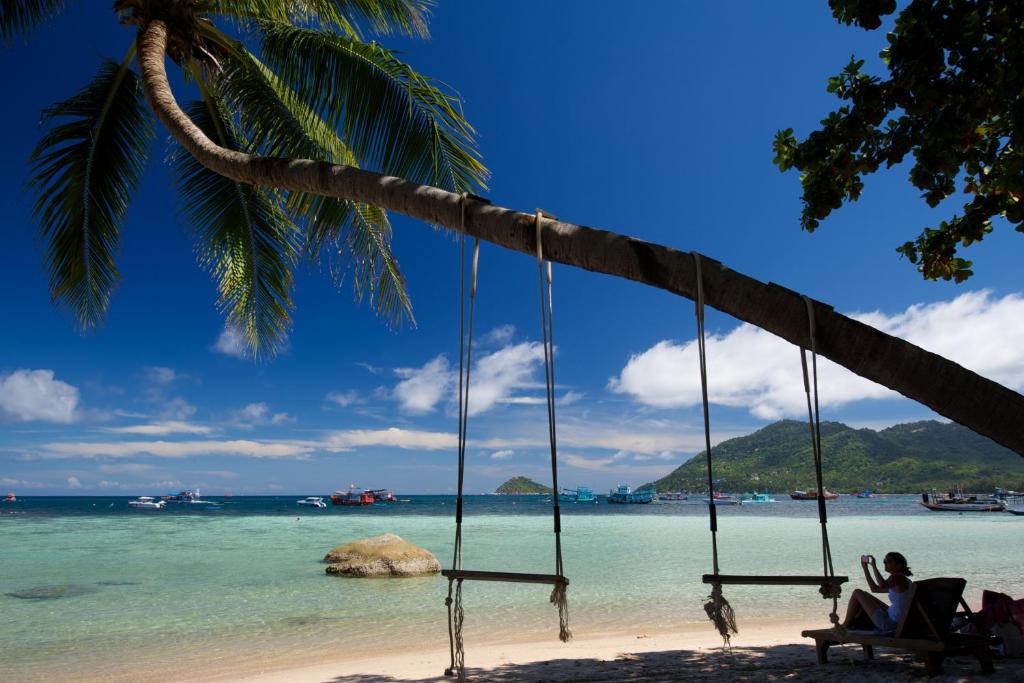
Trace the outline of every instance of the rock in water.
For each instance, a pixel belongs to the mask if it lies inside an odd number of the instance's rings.
[[[357,541],[336,547],[327,554],[324,559],[329,565],[325,570],[329,574],[357,577],[395,576],[400,577],[426,575],[440,572],[440,564],[435,556],[426,550],[406,541],[397,535],[388,533],[383,535]]]

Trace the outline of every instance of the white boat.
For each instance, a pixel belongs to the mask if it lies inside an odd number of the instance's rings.
[[[933,493],[924,493],[921,500],[917,502],[928,509],[934,511],[979,512],[1004,512],[1008,507],[1007,501],[991,497],[982,497],[966,494],[957,491],[951,493],[947,496],[937,496]]]
[[[165,501],[156,499],[148,496],[140,496],[139,498],[128,502],[128,505],[133,508],[140,509],[162,509],[166,505]]]
[[[297,501],[298,506],[303,506],[317,508],[326,508],[327,506],[322,497],[312,496]]]
[[[164,496],[163,500],[169,503],[199,504],[206,505],[213,505],[217,504],[213,501],[202,500],[200,496],[200,491],[197,487],[195,490],[186,490],[174,495]]]

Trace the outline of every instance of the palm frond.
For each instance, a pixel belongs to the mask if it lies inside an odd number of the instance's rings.
[[[302,193],[291,193],[286,206],[292,219],[306,227],[306,252],[314,260],[322,257],[329,262],[331,272],[339,287],[350,270],[353,276],[353,290],[359,302],[366,296],[376,313],[391,326],[414,321],[404,279],[390,248],[391,227],[385,212],[376,207],[331,197],[323,197]],[[302,101],[264,65],[242,48],[231,50],[219,82],[221,91],[234,110],[240,112],[241,127],[254,148],[265,155],[294,158],[309,158],[358,167],[355,157],[322,118]]]
[[[9,43],[19,35],[27,34],[39,24],[63,11],[67,0],[0,0],[0,39],[5,43]]]
[[[319,0],[319,2],[333,4],[340,15],[347,18],[353,22],[366,24],[372,32],[378,35],[388,35],[395,33],[425,38],[429,37],[428,23],[430,11],[434,4],[433,0]]]
[[[283,22],[295,25],[312,25],[317,24],[336,27],[344,33],[353,37],[358,37],[358,29],[347,17],[340,13],[335,0],[204,0],[201,10],[210,14],[219,15],[246,29],[256,28],[260,22],[267,21]]]
[[[298,230],[281,208],[281,197],[267,189],[235,182],[206,169],[181,147],[172,154],[173,172],[195,235],[198,260],[216,279],[219,291],[218,306],[227,316],[228,325],[242,332],[254,357],[272,356],[284,343],[290,323],[292,272],[297,259]],[[188,112],[193,121],[212,139],[228,149],[244,150],[239,132],[222,98],[215,92],[204,92],[207,100],[193,103]]]
[[[322,115],[328,124],[339,129],[341,138],[363,167],[455,191],[466,191],[485,184],[487,172],[475,147],[475,132],[463,115],[458,97],[449,93],[396,58],[394,54],[373,43],[368,44],[339,35],[272,22],[262,24],[264,56],[270,68],[305,102]]]
[[[68,306],[83,329],[92,328],[102,320],[119,277],[114,260],[120,237],[120,224],[145,167],[154,133],[138,76],[128,67],[128,59],[122,64],[106,59],[94,80],[69,99],[53,105],[43,112],[44,121],[67,120],[53,125],[36,146],[31,158],[33,174],[28,184],[37,195],[34,210],[46,248],[46,261],[52,298]]]

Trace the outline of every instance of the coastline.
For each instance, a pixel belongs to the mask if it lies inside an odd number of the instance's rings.
[[[733,637],[731,649],[726,649],[709,625],[690,626],[684,630],[640,632],[588,636],[563,644],[553,640],[474,645],[466,644],[467,681],[545,681],[561,683],[580,681],[707,681],[716,680],[753,681],[778,680],[825,681],[839,680],[868,683],[888,681],[925,681],[941,683],[981,680],[997,683],[1024,680],[1024,660],[997,660],[994,675],[982,675],[976,660],[968,657],[947,658],[942,675],[930,678],[909,653],[877,650],[875,662],[868,661],[857,646],[833,647],[828,665],[817,665],[812,641],[799,637],[800,630],[814,626],[808,619],[741,624],[741,632]],[[454,681],[442,674],[449,662],[448,649],[436,649],[380,656],[364,656],[251,674],[221,676],[205,680],[252,683],[397,682],[418,683]]]

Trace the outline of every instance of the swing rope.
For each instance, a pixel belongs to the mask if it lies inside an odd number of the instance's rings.
[[[717,541],[717,511],[714,501],[714,488],[711,445],[707,380],[704,314],[704,298],[703,281],[700,255],[692,251],[696,273],[697,293],[695,304],[696,310],[697,332],[703,413],[708,494],[709,521],[712,540],[713,571],[716,578],[720,573]],[[723,594],[721,581],[714,581],[712,585],[712,590],[704,606],[704,610],[722,637],[725,645],[729,647],[731,635],[738,633],[735,617],[735,612]]]
[[[813,304],[809,297],[803,296],[808,316],[811,362],[811,372],[809,377],[806,353],[807,349],[800,347],[800,353],[804,386],[807,403],[818,495],[817,500],[819,522],[821,530],[823,571],[825,576],[835,578],[834,568],[828,536],[826,503],[824,495],[819,403],[816,344],[816,327]],[[821,584],[819,591],[823,598],[832,600],[833,605],[829,620],[837,629],[841,627],[838,612],[838,601],[842,593],[841,583],[832,581]],[[812,389],[813,391],[813,411],[812,408]]]
[[[468,332],[466,328],[465,293],[465,249],[466,205],[469,198],[479,199],[465,192],[461,196],[459,267],[460,293],[459,323],[458,442],[458,480],[456,508],[456,525],[452,569],[441,572],[449,580],[446,601],[450,650],[450,665],[444,672],[446,676],[457,676],[459,682],[465,681],[465,652],[463,639],[464,613],[462,595],[463,580],[553,584],[550,602],[559,609],[559,639],[566,643],[571,637],[568,620],[567,589],[569,582],[564,575],[560,536],[560,511],[556,494],[553,512],[555,539],[555,574],[547,574],[464,570],[462,558],[462,533],[464,481],[475,300],[479,261],[479,239],[474,240],[469,292]],[[544,213],[538,210],[535,218],[537,233],[537,253],[541,287],[540,299],[545,361],[549,439],[550,443],[553,489],[557,492],[557,456],[555,422],[555,393],[553,358],[553,311],[550,261],[545,266],[541,244],[541,221]]]
[[[555,576],[564,577],[560,533],[561,532],[557,474],[557,449],[555,410],[553,323],[552,267],[550,261],[545,264],[543,253],[541,227],[543,212],[538,208],[535,213],[536,249],[540,287],[540,308],[545,364],[546,393],[552,478],[553,500],[553,518],[555,541]],[[554,584],[549,601],[557,607],[559,615],[559,638],[561,642],[568,642],[572,635],[568,624],[567,581],[561,581]]]

